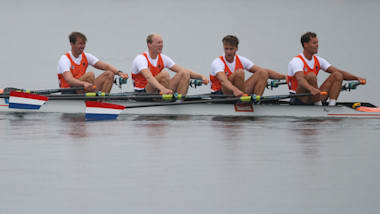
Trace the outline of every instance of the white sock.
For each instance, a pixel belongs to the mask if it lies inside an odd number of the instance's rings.
[[[313,104],[316,105],[322,106],[322,102],[320,101],[316,102]]]
[[[336,100],[334,99],[330,99],[329,104],[329,106],[335,106],[336,104]]]

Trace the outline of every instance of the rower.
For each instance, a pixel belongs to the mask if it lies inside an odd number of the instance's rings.
[[[291,60],[288,66],[288,86],[291,93],[310,93],[314,96],[293,97],[290,101],[291,104],[296,104],[301,105],[310,104],[321,105],[329,99],[329,105],[332,106],[336,105],[336,101],[340,93],[343,80],[357,80],[360,82],[365,83],[365,79],[339,69],[333,66],[325,59],[316,55],[318,52],[318,39],[316,33],[308,32],[301,36],[301,43],[304,51]],[[328,78],[324,81],[319,88],[318,85],[317,75],[321,69],[330,74]],[[320,95],[320,91],[326,91],[327,95]]]
[[[169,57],[161,53],[163,48],[163,40],[161,36],[157,34],[149,34],[146,39],[148,50],[143,53],[136,56],[132,65],[132,76],[135,92],[150,93],[173,94],[175,91],[179,94],[186,95],[189,87],[190,78],[197,79],[201,79],[204,84],[208,84],[208,80],[205,76],[184,68],[177,64]],[[165,67],[176,73],[172,79],[167,71],[163,70]]]
[[[260,67],[247,58],[237,55],[239,41],[237,37],[232,35],[227,35],[222,40],[224,51],[224,55],[217,58],[212,62],[210,75],[211,85],[211,90],[213,94],[221,94],[238,96],[242,96],[245,94],[253,94],[261,96],[264,92],[268,78],[273,79],[286,79],[285,75],[279,73],[269,69]],[[244,70],[254,73],[245,81],[245,75]]]
[[[71,51],[61,56],[61,57],[58,63],[58,74],[59,84],[60,88],[83,87],[87,91],[94,91],[96,87],[96,89],[102,92],[109,93],[112,88],[115,75],[119,75],[122,79],[127,79],[128,75],[119,70],[113,66],[100,60],[92,54],[84,52],[86,45],[87,39],[85,35],[79,32],[73,32],[69,35],[69,39],[71,47]],[[88,65],[90,65],[97,69],[104,70],[102,74],[95,78],[94,72],[86,72]],[[72,90],[65,93],[75,93],[78,91]]]

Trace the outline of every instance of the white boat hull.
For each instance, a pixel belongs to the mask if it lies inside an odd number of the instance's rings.
[[[127,108],[120,113],[123,114],[152,115],[197,115],[220,116],[231,116],[266,117],[294,117],[317,118],[380,118],[380,112],[361,112],[344,105],[330,106],[299,106],[284,104],[220,104],[202,103],[198,104],[174,105],[149,107]],[[35,112],[58,113],[81,114],[85,114],[85,102],[82,100],[50,100],[46,103],[38,110],[30,110],[14,109],[8,108],[8,104],[2,99],[0,99],[0,112],[6,113],[15,112]],[[153,103],[155,102],[141,102],[113,100],[112,103],[128,106],[147,104]]]

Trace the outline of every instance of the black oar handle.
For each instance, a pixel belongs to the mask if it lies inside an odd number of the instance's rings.
[[[270,80],[272,81],[268,81],[266,85],[266,88],[273,90],[273,88],[276,88],[280,86],[278,85],[282,85],[287,84],[287,82],[283,80]]]
[[[356,89],[357,87],[358,86],[362,84],[364,84],[359,81],[354,81],[346,83],[342,86],[341,90],[344,91],[350,91]]]
[[[193,88],[197,88],[197,86],[202,86],[203,82],[201,79],[191,79],[189,83],[189,86]]]

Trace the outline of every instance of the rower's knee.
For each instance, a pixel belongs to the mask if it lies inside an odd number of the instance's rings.
[[[261,71],[256,71],[254,75],[257,75],[258,79],[260,79],[264,81],[267,81],[269,77],[269,73],[265,70],[259,70]]]
[[[95,73],[91,71],[86,73],[88,74],[87,75],[90,77],[95,77]]]
[[[182,71],[178,71],[177,74],[178,75],[180,76],[180,80],[186,81],[184,80],[190,81],[190,75],[191,71],[189,70],[180,70]]]
[[[105,71],[105,77],[106,75],[107,79],[111,79],[113,81],[115,74],[113,72],[109,71]]]
[[[190,73],[191,75],[191,70],[185,70],[185,72],[183,72],[182,77],[182,78],[187,80],[190,81],[190,75],[191,77]]]
[[[88,80],[93,83],[95,80],[95,73],[91,71],[89,72],[87,72],[87,80]]]
[[[166,71],[162,71],[160,74],[160,78],[166,81],[169,81],[170,79],[170,74]]]
[[[334,78],[336,81],[341,82],[343,81],[343,74],[338,72],[335,72],[331,74]]]

